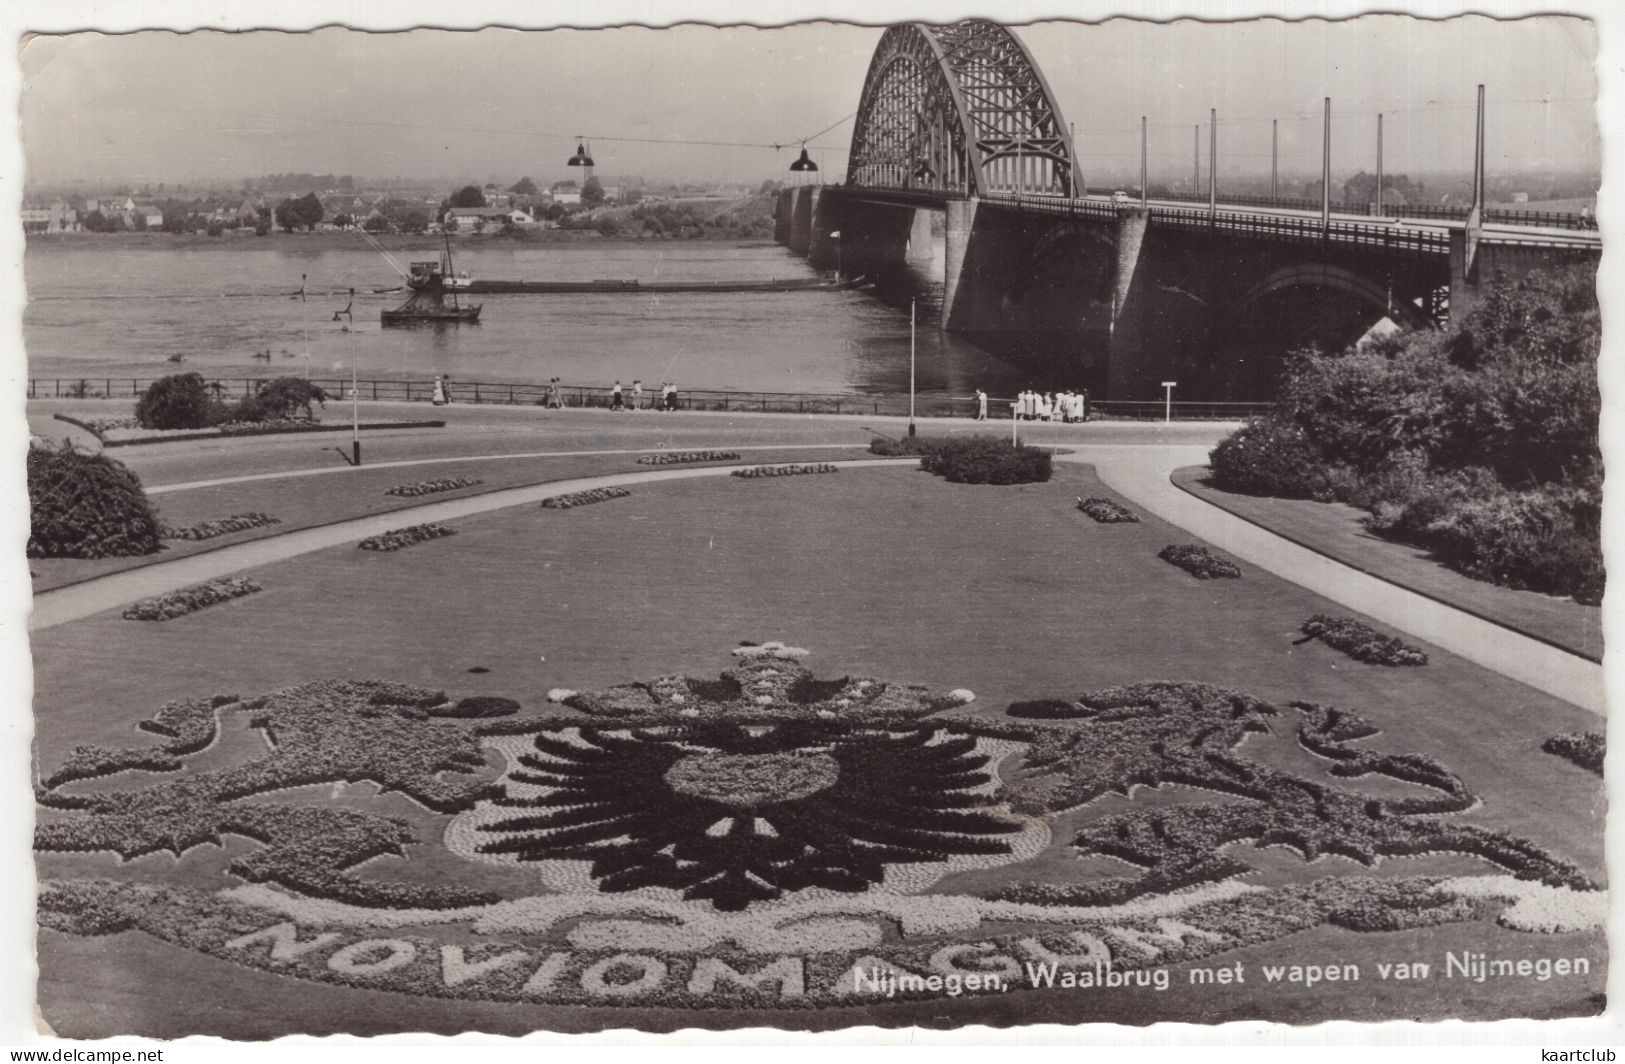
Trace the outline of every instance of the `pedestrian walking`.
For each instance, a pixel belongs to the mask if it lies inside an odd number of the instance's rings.
[[[669,411],[677,411],[677,389],[674,382],[668,382],[663,385],[663,397],[665,409]]]
[[[612,411],[620,411],[624,410],[622,385],[619,380],[616,380],[612,388],[611,395],[611,402],[610,407]]]
[[[632,412],[636,412],[641,411],[644,392],[641,379],[635,379],[632,386],[631,405]]]
[[[563,405],[560,384],[560,378],[554,377],[549,380],[546,401],[546,409],[561,409]]]
[[[444,376],[438,376],[434,379],[432,402],[434,406],[443,406],[447,404],[448,400]]]
[[[988,420],[987,411],[988,398],[986,392],[978,387],[976,391],[976,397],[978,408],[976,419],[978,421],[984,421]]]

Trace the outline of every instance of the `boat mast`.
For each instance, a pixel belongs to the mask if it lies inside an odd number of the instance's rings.
[[[453,311],[460,309],[455,287],[450,286],[453,275],[453,265],[448,233],[443,232],[443,238],[445,243],[444,264],[442,274],[442,288],[451,292]]]

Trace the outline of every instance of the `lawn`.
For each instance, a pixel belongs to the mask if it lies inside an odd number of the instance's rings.
[[[422,504],[510,488],[613,471],[637,472],[659,467],[638,464],[639,453],[620,455],[461,461],[399,467],[366,466],[319,476],[298,476],[157,493],[150,496],[162,522],[176,527],[223,519],[238,513],[262,512],[278,519],[276,524],[201,540],[165,539],[162,550],[154,555],[92,559],[30,558],[34,590],[38,592],[161,561],[342,520],[405,509]],[[698,464],[734,464],[782,461],[827,461],[858,456],[862,448],[833,446],[827,449],[745,451],[736,462]],[[415,497],[388,494],[388,489],[457,476],[481,481],[476,485]],[[123,462],[128,454],[116,450],[112,456]]]
[[[1100,688],[1164,681],[1231,687],[1275,708],[1254,713],[1268,732],[1215,732],[1195,717],[1157,742],[1195,745],[1180,771],[1203,783],[1106,795],[1022,821],[1021,840],[1042,828],[1052,840],[1014,862],[970,855],[945,861],[919,898],[997,898],[1021,882],[1087,890],[1147,872],[1101,851],[1079,855],[1072,840],[1150,811],[1199,836],[1205,803],[1249,808],[1231,789],[1236,758],[1251,779],[1305,780],[1384,803],[1440,796],[1439,788],[1412,785],[1423,762],[1367,757],[1368,776],[1333,778],[1328,761],[1297,743],[1300,700],[1353,711],[1375,728],[1337,748],[1352,755],[1428,755],[1477,802],[1429,822],[1519,837],[1591,882],[1603,881],[1602,788],[1597,777],[1539,749],[1549,735],[1596,728],[1591,715],[1425,645],[1429,665],[1401,670],[1361,664],[1298,632],[1312,614],[1348,611],[1244,563],[1238,580],[1200,581],[1155,556],[1194,537],[1143,513],[1140,524],[1098,524],[1076,509],[1077,497],[1115,498],[1085,468],[1061,465],[1051,483],[1000,488],[954,485],[911,469],[843,470],[831,476],[697,480],[635,486],[631,496],[566,511],[531,505],[453,522],[457,534],[386,554],[339,547],[252,571],[264,592],[162,623],[132,623],[112,612],[34,634],[39,765],[47,776],[79,745],[146,746],[162,737],[132,729],[169,700],[266,693],[330,677],[373,678],[466,696],[514,699],[522,740],[484,739],[485,768],[445,780],[492,780],[515,769],[493,746],[522,752],[537,728],[627,737],[601,715],[627,712],[662,743],[726,745],[731,764],[780,770],[786,790],[827,788],[820,753],[766,753],[774,729],[713,732],[686,702],[659,702],[668,687],[613,689],[680,673],[700,681],[732,668],[787,684],[789,675],[890,680],[866,730],[839,723],[852,688],[804,682],[829,704],[831,749],[872,758],[874,779],[959,779],[943,744],[968,743],[1012,792],[1046,795],[1057,779],[1128,778],[1084,733],[1066,776],[1023,767],[1022,751],[1043,729],[1087,726],[1004,714],[1012,702],[1070,703]],[[1034,990],[858,1005],[820,998],[769,1009],[761,992],[733,987],[705,1009],[679,991],[638,991],[639,963],[701,978],[693,954],[653,953],[592,974],[608,958],[579,946],[579,917],[483,935],[433,919],[396,918],[365,932],[296,906],[300,943],[327,932],[354,946],[284,956],[220,944],[230,928],[266,928],[207,892],[243,885],[225,866],[273,848],[234,833],[182,855],[42,854],[41,877],[109,877],[150,892],[135,929],[97,938],[43,931],[41,997],[46,1016],[62,1034],[422,1030],[855,1024],[1374,1019],[1586,1014],[1598,1010],[1607,957],[1601,932],[1532,933],[1496,927],[1493,904],[1434,926],[1352,931],[1350,914],[1297,923],[1261,908],[1244,935],[1189,896],[1181,919],[1222,930],[1139,956],[1174,973],[1175,989]],[[333,783],[342,766],[253,802],[398,817],[418,842],[352,869],[361,880],[551,898],[568,860],[532,865],[471,854],[444,814],[368,783]],[[1422,877],[1482,876],[1506,871],[1445,844],[1366,867],[1335,853],[1307,863],[1291,849],[1240,842],[1220,849],[1245,869],[1196,881],[1202,889],[1265,888],[1252,901],[1361,875],[1398,890]],[[978,931],[908,930],[888,919],[874,952],[910,970],[992,964],[1028,935],[1058,949],[1055,931],[994,905]],[[1240,961],[1253,975],[1265,964],[1355,963],[1364,971],[1360,986],[1187,987],[1189,968]],[[1446,952],[1516,958],[1587,958],[1590,974],[1480,982],[1440,977]],[[216,743],[186,759],[188,774],[232,772],[269,754],[249,711],[225,708]],[[417,983],[433,942],[467,947],[463,963],[495,965],[436,990]],[[553,950],[565,979],[605,987],[596,998],[518,988]],[[772,639],[810,652],[762,672],[729,649]],[[78,795],[140,789],[166,777],[131,772],[62,788]],[[1376,963],[1428,959],[1433,978],[1405,985],[1375,979]],[[513,778],[508,793],[542,803],[524,816],[546,817],[548,786]],[[606,783],[605,803],[658,790],[659,773],[637,785]],[[974,702],[922,702],[907,686],[975,692]],[[809,994],[835,971],[823,954],[805,960]],[[892,747],[923,711],[931,745]],[[736,972],[762,964],[729,949],[713,955]],[[376,713],[363,707],[342,718],[365,736]],[[976,834],[944,808],[918,816]],[[1143,942],[1161,926],[1122,916]],[[970,946],[958,963],[938,955],[956,942]],[[977,804],[968,776],[952,802]],[[674,798],[661,814],[675,825],[686,807]],[[650,932],[642,924],[624,932],[631,950]],[[449,720],[434,727],[476,729],[494,722]],[[774,820],[778,837],[812,824]],[[45,824],[71,822],[72,810],[47,813]],[[408,713],[393,729],[429,728]],[[187,1002],[205,986],[211,1005]]]

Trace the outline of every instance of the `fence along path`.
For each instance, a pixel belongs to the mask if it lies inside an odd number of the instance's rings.
[[[911,408],[908,394],[834,394],[703,389],[678,391],[678,410],[907,416]],[[79,378],[31,378],[28,382],[28,399],[135,399],[157,378],[83,377]],[[546,402],[548,386],[534,383],[449,380],[452,401],[459,403],[541,406]],[[1274,405],[1268,402],[1173,401],[1171,414],[1175,420],[1242,420],[1268,412]],[[364,401],[431,402],[433,397],[433,380],[361,379],[355,383],[359,398]],[[1165,413],[1165,400],[1090,400],[1091,416],[1153,420],[1162,420]],[[975,396],[916,395],[914,410],[919,417],[974,417],[978,411]],[[612,388],[571,384],[560,388],[561,398],[567,408],[610,408]],[[217,378],[222,396],[250,394],[270,378]],[[349,397],[351,380],[311,378],[333,399]],[[1008,420],[1013,397],[988,397],[989,420]],[[657,390],[645,391],[644,409],[652,409],[661,399]],[[630,406],[631,393],[623,391],[623,402]]]

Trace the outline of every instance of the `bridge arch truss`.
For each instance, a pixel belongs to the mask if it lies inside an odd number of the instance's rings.
[[[1008,29],[983,19],[943,25],[910,23],[889,27],[878,45],[864,85],[855,125],[847,177],[848,186],[906,189],[961,197],[996,192],[1070,197],[1074,191],[1074,155],[1069,130],[1038,67],[1021,41]]]

